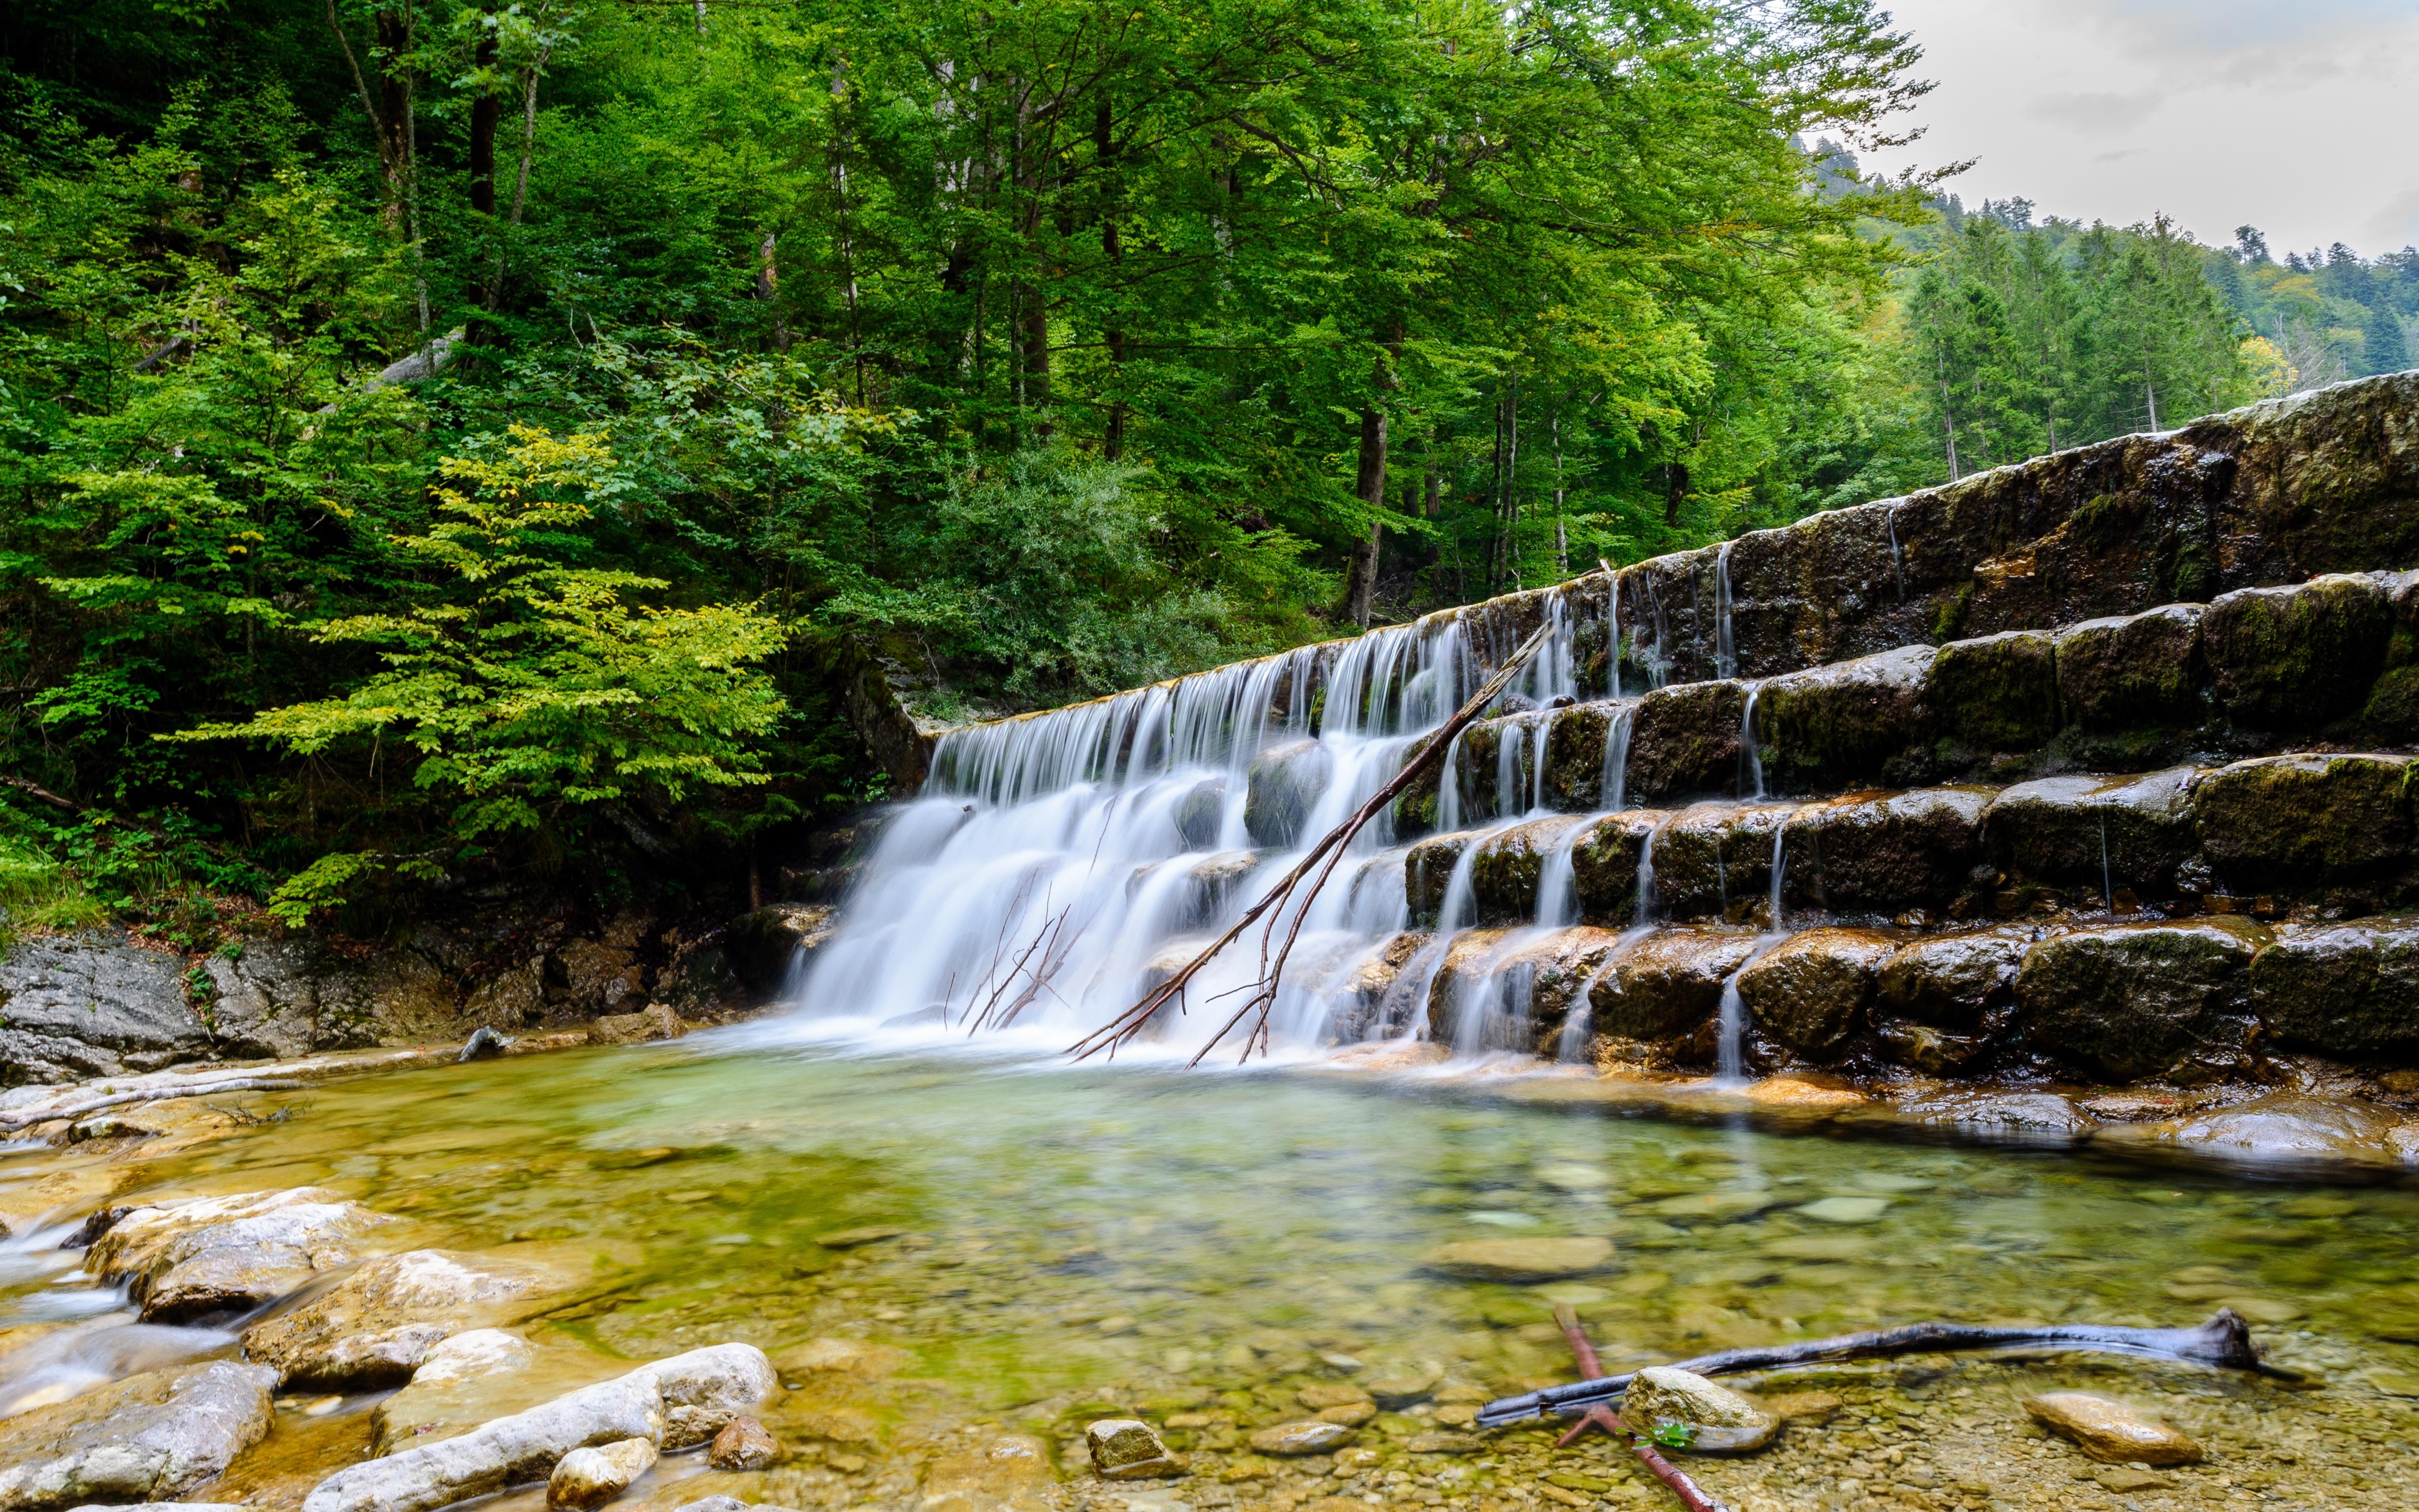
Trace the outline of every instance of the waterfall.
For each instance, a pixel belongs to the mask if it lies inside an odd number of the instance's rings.
[[[1905,587],[1903,566],[1903,555],[1896,529],[1896,520],[1904,500],[1892,501],[1885,514],[1885,517],[1890,552],[1893,577],[1898,601],[1904,602]]]
[[[1787,820],[1785,815],[1775,828],[1772,853],[1769,867],[1769,890],[1767,919],[1769,930],[1778,931],[1783,927],[1782,901],[1785,872],[1785,834]]]
[[[1627,807],[1626,792],[1627,759],[1638,704],[1634,701],[1619,704],[1610,711],[1605,742],[1600,789],[1602,807],[1608,810],[1618,811]]]
[[[1732,617],[1732,591],[1730,574],[1730,563],[1733,543],[1726,540],[1718,548],[1716,559],[1716,641],[1714,660],[1717,677],[1726,679],[1736,676],[1736,661]]]
[[[1512,721],[1500,727],[1496,765],[1495,811],[1497,818],[1509,817],[1519,812],[1518,805],[1521,789],[1522,759],[1527,733],[1526,722]]]
[[[1623,697],[1621,674],[1622,651],[1621,647],[1620,579],[1618,574],[1609,572],[1608,635],[1608,697],[1617,701]]]
[[[1756,736],[1755,713],[1762,689],[1761,684],[1750,686],[1745,699],[1740,733],[1740,748],[1750,772],[1751,796],[1760,799],[1766,795],[1764,773],[1760,743]]]
[[[1636,877],[1636,903],[1633,913],[1633,923],[1641,925],[1654,923],[1657,906],[1653,852],[1655,840],[1660,828],[1660,824],[1649,826],[1641,840]]]

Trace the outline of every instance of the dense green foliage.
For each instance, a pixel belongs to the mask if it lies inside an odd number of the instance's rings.
[[[1922,184],[1861,180],[1817,131],[1884,145],[1918,56],[1869,0],[1477,8],[1389,0],[1202,0],[1181,7],[635,3],[28,1],[0,28],[0,906],[48,918],[100,903],[207,926],[210,897],[276,899],[287,918],[372,890],[578,864],[589,877],[713,861],[738,837],[882,792],[842,715],[846,670],[874,657],[937,717],[1095,693],[1940,480],[1952,431],[1963,469],[2131,425],[2137,366],[2166,418],[2226,402],[2261,380],[2196,250],[2157,229],[2032,239],[1966,223],[1937,247]],[[2025,355],[2040,340],[2072,344],[2055,373]]]

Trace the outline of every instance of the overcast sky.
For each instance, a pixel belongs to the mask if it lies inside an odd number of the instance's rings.
[[[1971,206],[1984,198],[2030,197],[2041,213],[2129,224],[2163,208],[2206,242],[2229,243],[2239,224],[2261,226],[2277,255],[2344,240],[2366,257],[2419,241],[2419,0],[1895,0],[1891,14],[1926,50],[1920,74],[1938,83],[1913,116],[1929,133],[1915,147],[1866,155],[1866,167],[1887,170],[1980,160],[1948,186]]]

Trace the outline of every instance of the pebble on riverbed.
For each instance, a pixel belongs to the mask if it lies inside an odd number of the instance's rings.
[[[1094,1421],[1086,1427],[1086,1443],[1095,1471],[1103,1478],[1117,1480],[1151,1478],[1183,1474],[1184,1469],[1151,1427],[1139,1420],[1112,1418]]]
[[[2088,1457],[2107,1462],[2169,1465],[2195,1463],[2203,1458],[2202,1447],[2181,1431],[2151,1418],[2127,1404],[2086,1392],[2052,1392],[2028,1398],[2024,1405],[2027,1413],[2046,1429],[2075,1443]]]
[[[1706,1451],[1752,1452],[1769,1446],[1778,1432],[1780,1420],[1738,1393],[1686,1370],[1657,1366],[1640,1370],[1631,1381],[1621,1410],[1624,1419],[1643,1433],[1669,1422],[1698,1430],[1689,1447]]]
[[[779,1443],[759,1420],[751,1416],[739,1416],[726,1425],[711,1443],[707,1453],[708,1463],[716,1470],[730,1472],[758,1471],[767,1468],[779,1458]]]

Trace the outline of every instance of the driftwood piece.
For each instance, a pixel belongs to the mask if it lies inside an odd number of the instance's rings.
[[[187,1083],[119,1092],[68,1104],[38,1107],[22,1113],[0,1114],[0,1130],[18,1130],[51,1121],[71,1121],[109,1108],[134,1103],[248,1091],[298,1089],[309,1084],[294,1080],[262,1077],[239,1077],[203,1083]]]
[[[1317,878],[1303,894],[1282,947],[1270,956],[1274,921],[1262,940],[1262,969],[1250,996],[1193,1059],[1195,1065],[1256,1010],[1260,1017],[1245,1045],[1246,1057],[1256,1044],[1265,1047],[1269,1015],[1287,960],[1310,903],[1328,879],[1353,837],[1400,795],[1502,691],[1549,638],[1550,626],[1540,625],[1455,715],[1438,729],[1394,778],[1342,824],[1328,833],[1283,877],[1212,944],[1119,1016],[1070,1047],[1069,1054],[1079,1060],[1117,1048],[1136,1038],[1161,1009],[1179,999],[1194,976],[1261,918],[1291,901],[1303,880],[1317,869]]]
[[[1673,1363],[1673,1367],[1707,1376],[1799,1365],[1921,1353],[2026,1348],[2123,1354],[2249,1371],[2287,1381],[2301,1379],[2297,1372],[2264,1362],[2251,1338],[2247,1321],[2231,1308],[2222,1308],[2202,1324],[2189,1328],[2151,1329],[2089,1325],[2004,1327],[1932,1322],[1789,1345],[1733,1350]],[[1623,1396],[1632,1377],[1626,1374],[1584,1381],[1490,1401],[1479,1412],[1478,1426],[1494,1427],[1553,1413],[1575,1413]]]

